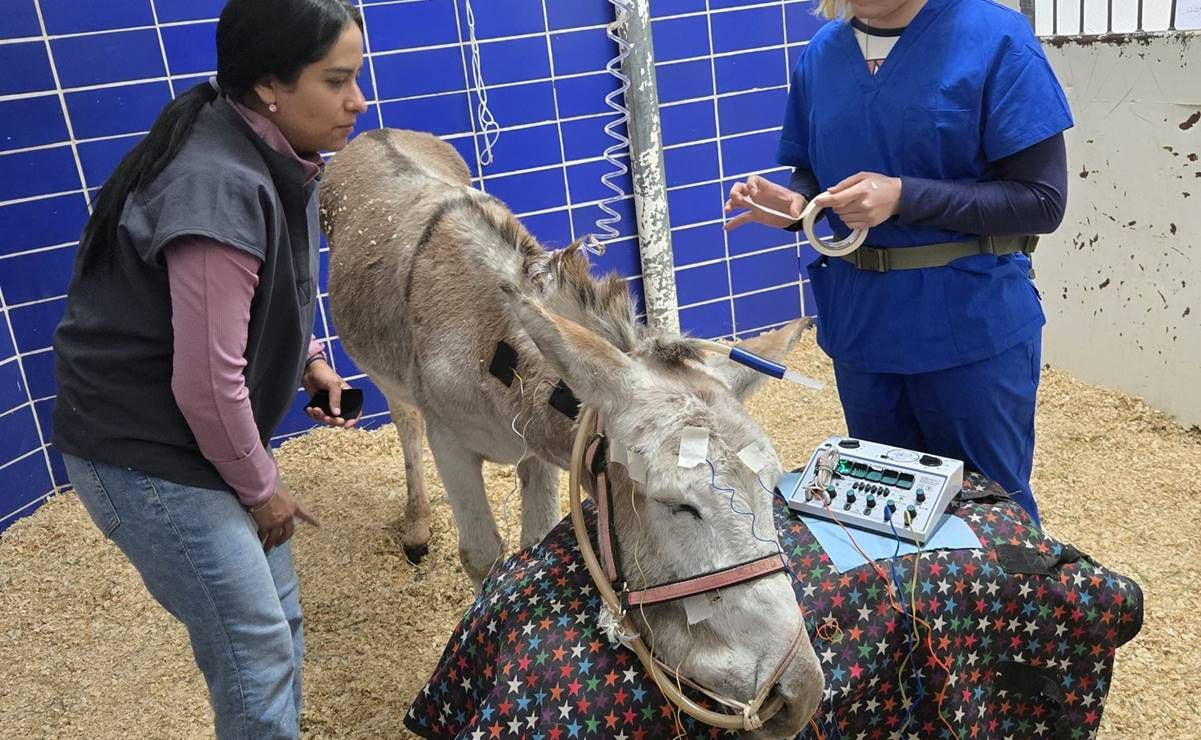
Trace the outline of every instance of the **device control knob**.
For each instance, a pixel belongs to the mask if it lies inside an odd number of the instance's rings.
[[[926,495],[924,489],[918,488],[915,495],[916,499],[919,503],[925,501]]]
[[[885,505],[885,515],[886,519],[891,517],[891,516],[895,511],[896,507],[894,501],[887,501]]]
[[[856,493],[853,489],[847,492],[846,500],[848,504],[856,502]]]
[[[916,517],[917,510],[914,505],[911,504],[907,506],[907,510],[908,514],[912,517]]]
[[[934,467],[940,466],[942,463],[941,459],[932,455],[925,454],[921,456],[919,461],[922,465]]]
[[[868,494],[866,502],[867,507],[870,508],[874,507],[876,503],[876,498],[874,494]]]
[[[860,445],[859,441],[855,439],[843,439],[838,442],[839,446],[846,449],[857,449]]]

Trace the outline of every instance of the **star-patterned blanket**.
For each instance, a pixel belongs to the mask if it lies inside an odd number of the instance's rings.
[[[775,513],[781,544],[796,574],[794,586],[826,678],[825,699],[802,738],[862,738],[866,740],[946,738],[1091,738],[1096,734],[1110,682],[1116,648],[1133,638],[1142,626],[1142,594],[1135,581],[1108,570],[1070,546],[1046,536],[997,485],[972,474],[951,508],[978,534],[982,549],[929,551],[876,562],[886,577],[902,587],[891,592],[880,574],[868,564],[839,575],[807,528],[778,499]],[[673,710],[628,649],[611,646],[595,625],[600,602],[581,559],[568,517],[541,544],[516,554],[496,568],[451,637],[435,672],[408,710],[405,726],[425,738],[528,738],[532,739],[713,737],[722,733]],[[925,623],[914,641],[913,612]],[[591,532],[596,511],[585,501]]]

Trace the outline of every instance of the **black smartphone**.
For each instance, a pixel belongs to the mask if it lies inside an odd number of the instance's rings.
[[[357,418],[362,409],[363,401],[363,390],[354,388],[342,389],[341,396],[341,418],[348,420]],[[333,416],[329,403],[328,391],[322,390],[314,394],[305,405],[306,409],[312,407],[318,407],[328,416]]]

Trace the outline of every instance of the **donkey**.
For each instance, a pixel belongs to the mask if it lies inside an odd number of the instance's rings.
[[[347,353],[385,394],[402,441],[409,492],[404,545],[410,557],[428,541],[428,507],[420,470],[422,425],[458,525],[460,561],[477,588],[503,553],[503,543],[484,488],[482,462],[516,464],[521,487],[521,546],[536,544],[561,519],[557,474],[570,463],[574,421],[547,401],[556,378],[605,418],[607,434],[646,462],[645,484],[631,480],[622,466],[610,465],[613,519],[625,579],[643,587],[732,566],[777,550],[770,491],[783,470],[766,434],[741,404],[764,376],[720,357],[703,358],[687,338],[640,325],[626,285],[616,275],[594,280],[578,243],[553,253],[543,249],[502,202],[471,187],[468,166],[452,147],[427,133],[382,129],[360,135],[330,161],[322,184],[322,220],[331,247],[329,283],[334,320]],[[709,688],[733,695],[753,696],[792,641],[802,619],[787,575],[777,574],[725,589],[711,616],[692,626],[679,602],[648,607],[635,618],[664,661]],[[765,737],[794,736],[813,713],[824,689],[819,663],[807,639],[774,689],[788,705],[764,729]],[[794,345],[808,323],[798,322],[741,344],[760,355],[781,357]],[[685,426],[708,429],[708,464],[680,468],[677,453]],[[738,452],[756,443],[768,461],[757,475],[737,458]],[[515,351],[501,358],[501,341]]]

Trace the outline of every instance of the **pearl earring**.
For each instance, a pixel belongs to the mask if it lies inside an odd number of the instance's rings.
[[[271,103],[270,105],[269,103],[268,109],[271,113],[275,113],[278,112],[278,107],[275,103]]]

